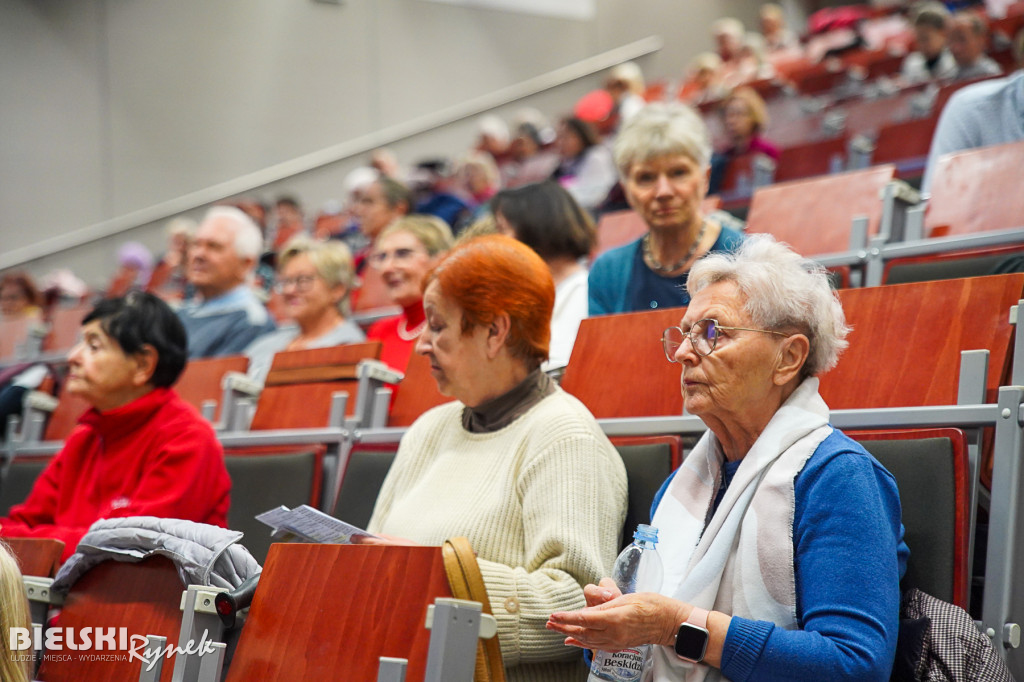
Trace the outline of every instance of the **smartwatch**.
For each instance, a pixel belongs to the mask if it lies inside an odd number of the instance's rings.
[[[674,651],[680,659],[694,663],[701,662],[705,656],[709,640],[709,633],[707,626],[708,611],[694,606],[686,621],[679,626],[674,645]]]

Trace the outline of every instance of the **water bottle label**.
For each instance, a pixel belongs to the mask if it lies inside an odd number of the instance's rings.
[[[648,647],[633,648],[615,652],[601,652],[594,665],[595,673],[598,669],[604,674],[599,676],[599,679],[609,679],[618,682],[634,682],[641,679],[644,671],[644,665]]]

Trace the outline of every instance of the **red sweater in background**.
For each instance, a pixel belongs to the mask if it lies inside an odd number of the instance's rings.
[[[392,368],[400,372],[405,372],[411,355],[414,351],[414,347],[418,339],[418,335],[410,340],[403,339],[399,332],[399,327],[408,335],[419,327],[426,320],[422,302],[420,301],[404,309],[402,314],[381,320],[373,324],[367,332],[367,340],[380,340],[382,344],[380,360]]]
[[[223,450],[210,426],[191,405],[184,402],[172,389],[159,388],[128,404],[102,413],[93,408],[84,414],[61,450],[38,478],[26,502],[11,508],[8,518],[0,519],[0,535],[12,537],[44,537],[60,539],[66,543],[63,560],[70,556],[91,524],[102,518],[146,516],[182,519],[226,527],[231,482],[224,463]]]

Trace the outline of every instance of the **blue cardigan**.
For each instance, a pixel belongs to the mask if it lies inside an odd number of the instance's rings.
[[[785,630],[770,622],[733,617],[725,640],[721,671],[729,680],[852,681],[888,680],[895,655],[899,616],[900,597],[899,582],[905,571],[909,550],[902,539],[901,509],[896,482],[892,475],[856,442],[837,430],[819,445],[795,480],[795,511],[793,532],[798,630]],[[651,511],[652,518],[673,474],[656,494]]]
[[[600,255],[592,264],[588,278],[589,316],[628,312],[632,311],[629,302],[629,284],[633,276],[633,265],[643,237],[633,242],[610,250]],[[740,231],[723,224],[719,237],[712,246],[711,252],[735,250],[743,239],[743,235]],[[689,302],[689,296],[685,290],[681,290],[678,306],[686,306]]]

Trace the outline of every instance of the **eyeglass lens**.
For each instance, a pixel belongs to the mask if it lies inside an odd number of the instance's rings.
[[[398,262],[404,262],[411,258],[417,251],[411,248],[399,248],[392,251],[382,251],[374,253],[370,258],[372,264],[378,267],[382,266],[389,257]]]
[[[274,285],[277,291],[282,293],[288,288],[293,286],[298,291],[306,291],[310,289],[315,280],[315,276],[309,275],[302,275],[297,277],[280,279]]]
[[[676,362],[675,356],[678,349],[682,344],[684,337],[689,335],[695,351],[702,356],[708,356],[714,349],[718,338],[717,323],[714,319],[702,319],[692,325],[689,332],[684,332],[680,327],[670,327],[663,332],[663,348],[667,359],[671,362]]]

